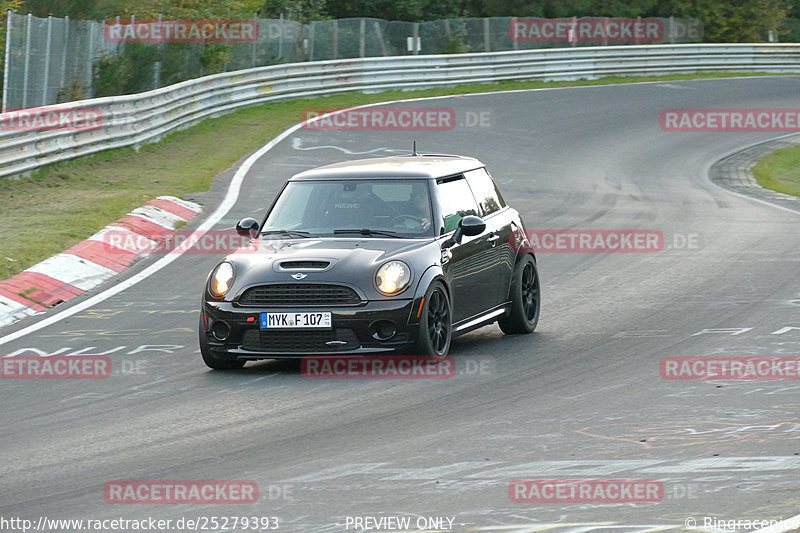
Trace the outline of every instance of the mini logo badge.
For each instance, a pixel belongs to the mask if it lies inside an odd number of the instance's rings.
[[[307,274],[301,273],[297,273],[290,276],[296,280],[301,280],[307,277]]]

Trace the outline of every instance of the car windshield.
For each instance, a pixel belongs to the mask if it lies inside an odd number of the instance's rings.
[[[313,236],[392,238],[407,238],[433,235],[430,194],[427,180],[411,179],[368,179],[344,180],[302,181],[288,183],[270,212],[262,229],[262,233],[290,235],[286,232],[306,232]]]

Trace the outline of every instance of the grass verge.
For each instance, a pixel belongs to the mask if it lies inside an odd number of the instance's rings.
[[[800,145],[777,150],[764,157],[753,167],[752,172],[760,186],[789,195],[800,196]]]
[[[3,206],[0,212],[0,279],[5,279],[79,242],[133,209],[160,195],[184,196],[209,190],[215,176],[229,168],[245,154],[254,150],[300,119],[302,110],[310,107],[341,108],[377,102],[407,98],[492,92],[506,90],[564,87],[743,76],[743,73],[698,73],[700,74],[639,77],[615,77],[564,82],[514,81],[410,91],[388,91],[370,94],[356,92],[333,96],[284,101],[246,108],[225,116],[208,120],[135,151],[131,148],[116,149],[49,166],[21,179],[0,178],[0,194]]]

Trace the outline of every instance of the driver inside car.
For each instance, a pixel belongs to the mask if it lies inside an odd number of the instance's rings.
[[[426,231],[430,226],[430,216],[431,211],[429,197],[426,183],[416,183],[412,185],[411,196],[411,205],[409,206],[408,217],[406,217],[404,222],[408,229]]]

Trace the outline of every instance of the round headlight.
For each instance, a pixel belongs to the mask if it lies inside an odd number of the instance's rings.
[[[411,271],[408,265],[401,261],[389,261],[381,266],[376,273],[375,283],[379,291],[384,294],[391,295],[402,292],[408,285],[411,280]]]
[[[211,278],[210,289],[212,293],[217,296],[223,296],[229,290],[234,278],[234,273],[232,265],[227,262],[222,262],[215,270]]]

